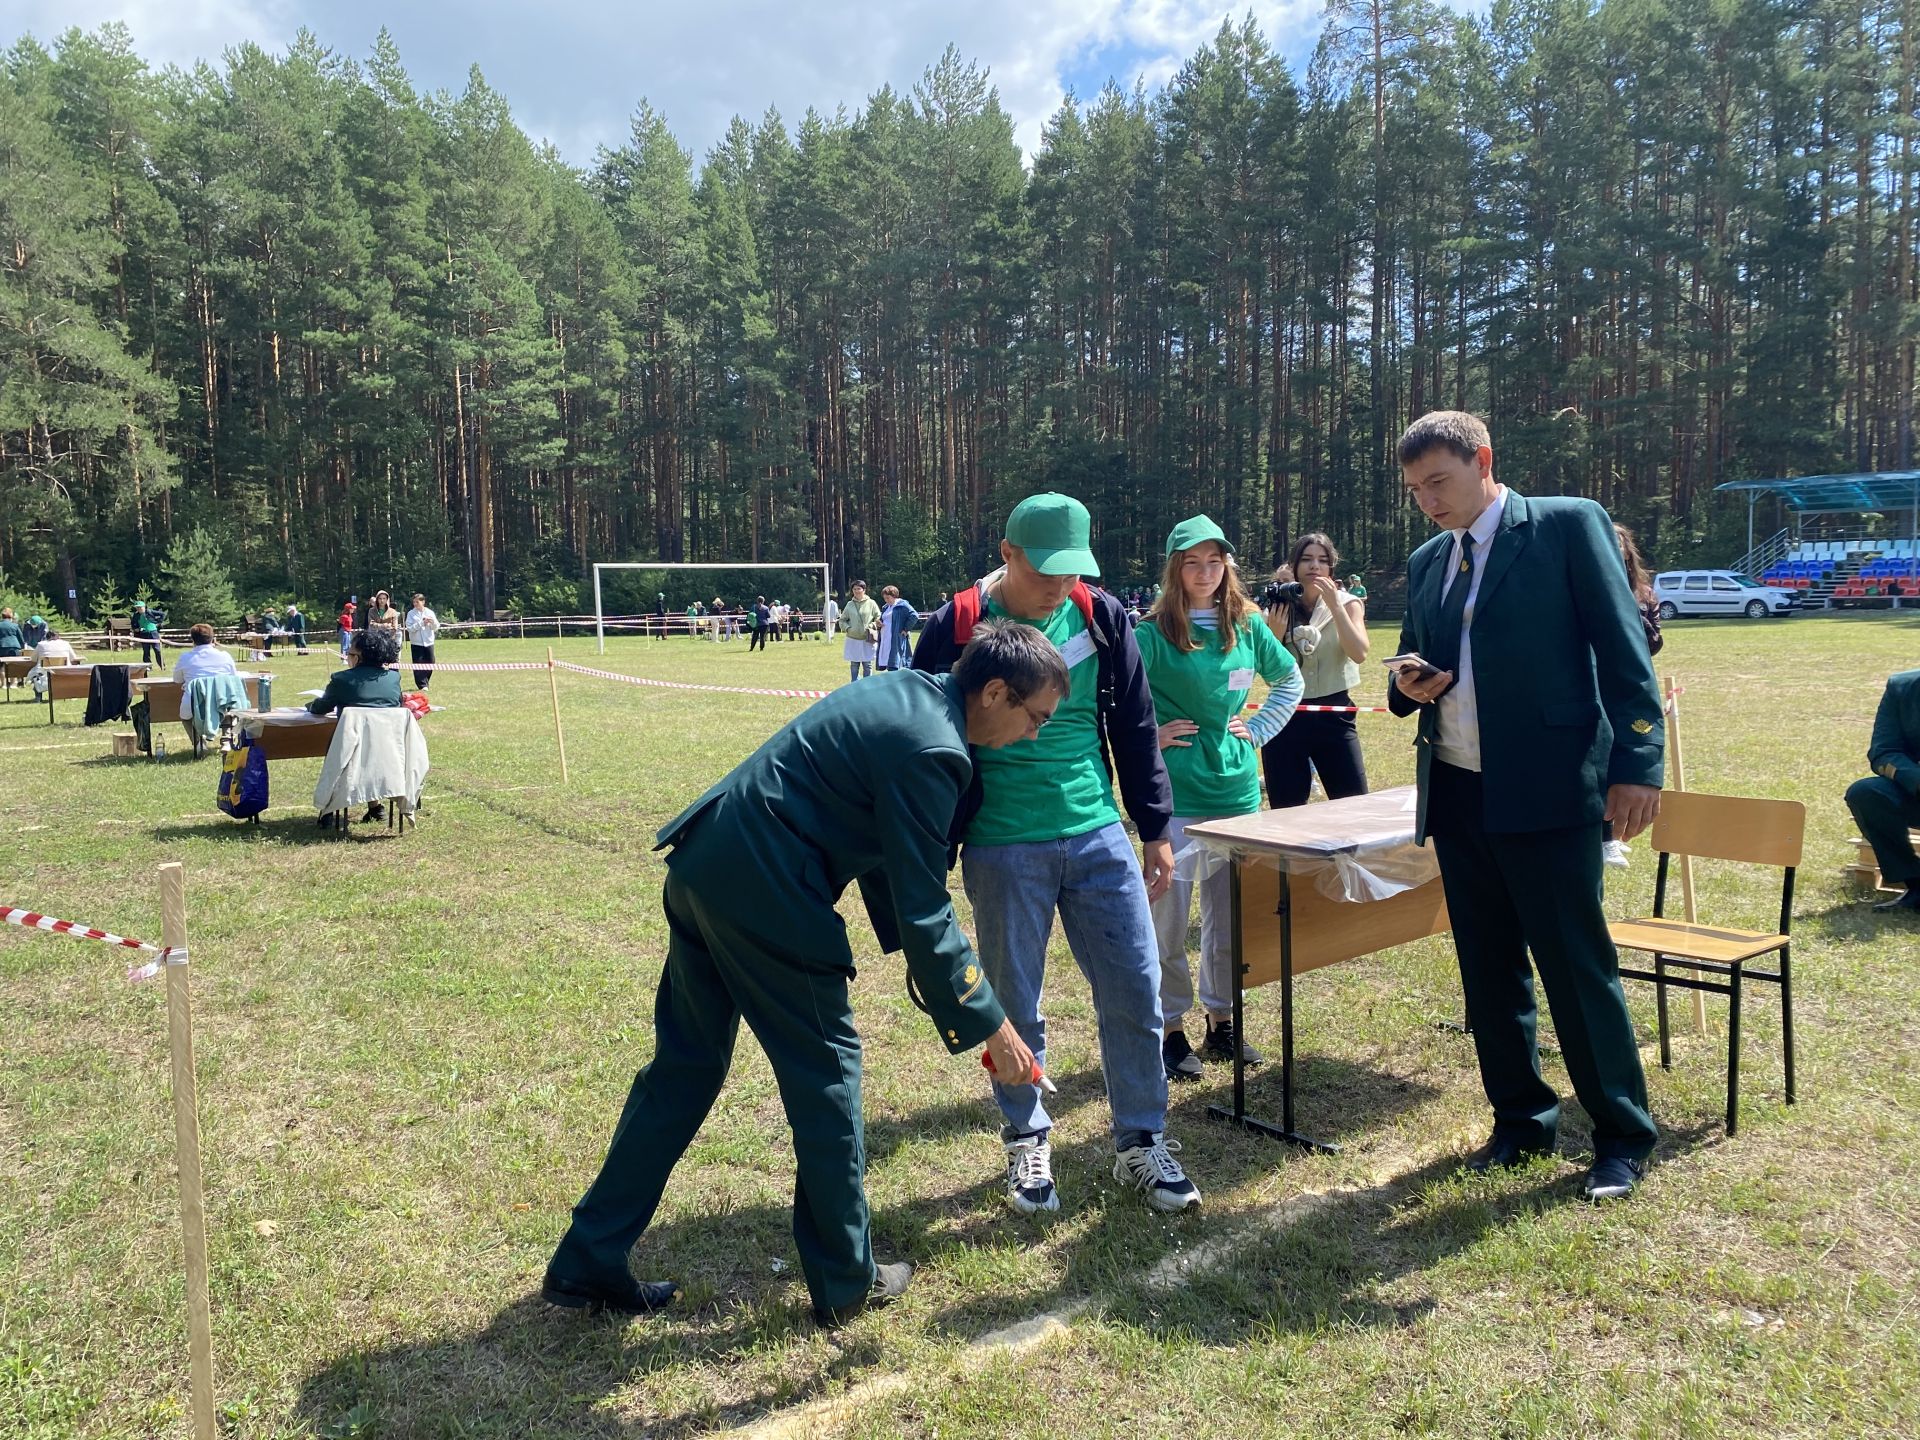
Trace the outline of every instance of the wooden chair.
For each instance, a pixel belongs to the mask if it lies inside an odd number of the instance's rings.
[[[1781,989],[1786,1103],[1795,1103],[1790,927],[1795,873],[1802,854],[1806,808],[1799,802],[1669,791],[1661,796],[1661,812],[1652,828],[1651,842],[1659,856],[1652,916],[1609,925],[1616,946],[1653,954],[1653,971],[1620,968],[1621,977],[1654,983],[1657,988],[1661,1067],[1671,1069],[1667,990],[1670,985],[1729,996],[1726,1123],[1728,1136],[1736,1134],[1743,988],[1747,980],[1777,984]],[[1664,916],[1670,862],[1675,854],[1782,868],[1783,876],[1778,932],[1770,933],[1674,920]],[[1750,961],[1778,952],[1778,970],[1750,970]],[[1683,977],[1668,973],[1672,965],[1694,973]]]

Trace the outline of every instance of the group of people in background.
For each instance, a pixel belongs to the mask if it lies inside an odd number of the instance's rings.
[[[390,592],[381,588],[374,592],[363,609],[355,596],[346,601],[335,622],[341,661],[351,661],[358,638],[371,631],[383,631],[393,636],[393,653],[384,663],[398,662],[400,639],[403,635],[408,643],[416,688],[424,691],[430,687],[441,621],[423,593],[415,591],[405,616],[394,606]]]

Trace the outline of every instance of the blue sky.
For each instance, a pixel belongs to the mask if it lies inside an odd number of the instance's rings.
[[[305,26],[339,54],[365,55],[382,24],[391,30],[420,89],[462,88],[470,64],[477,63],[529,133],[553,140],[574,163],[590,163],[596,145],[623,139],[635,103],[644,96],[665,113],[680,141],[701,157],[737,111],[755,120],[770,102],[795,124],[810,104],[828,114],[841,103],[853,111],[884,82],[907,90],[950,41],[989,70],[1029,152],[1067,87],[1090,99],[1111,74],[1127,87],[1140,75],[1154,88],[1230,16],[1252,14],[1275,46],[1297,63],[1312,50],[1322,0],[1262,0],[1229,8],[1206,0],[970,0],[966,4],[862,0],[690,0],[683,2],[585,0],[543,7],[489,0],[373,4],[366,0],[14,0],[0,0],[0,44],[30,32],[48,43],[71,24],[91,28],[113,19],[128,24],[140,53],[152,62],[188,65],[247,39],[277,50]]]

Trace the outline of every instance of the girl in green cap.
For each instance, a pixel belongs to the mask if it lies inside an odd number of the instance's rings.
[[[1201,514],[1178,524],[1169,537],[1162,587],[1137,636],[1155,705],[1161,747],[1172,788],[1174,817],[1168,833],[1176,855],[1175,881],[1152,909],[1160,955],[1163,1056],[1169,1078],[1196,1078],[1202,1067],[1185,1034],[1183,1019],[1195,1000],[1186,950],[1189,913],[1197,877],[1202,925],[1199,998],[1208,1015],[1205,1054],[1230,1061],[1238,1047],[1250,1065],[1263,1058],[1234,1033],[1232,1022],[1230,871],[1223,863],[1208,867],[1197,844],[1189,855],[1184,832],[1192,821],[1253,813],[1260,808],[1258,749],[1284,728],[1301,696],[1299,669],[1265,624],[1232,563],[1232,547],[1213,520]],[[1265,701],[1252,717],[1242,714],[1256,675],[1271,687]]]

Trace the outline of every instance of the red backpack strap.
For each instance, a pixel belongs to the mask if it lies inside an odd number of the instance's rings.
[[[1070,593],[1070,598],[1080,612],[1089,630],[1093,629],[1093,604],[1091,591],[1084,580],[1077,580]]]
[[[951,602],[953,613],[953,642],[956,647],[964,647],[968,642],[980,618],[982,607],[980,591],[978,585],[970,585],[954,595]]]

